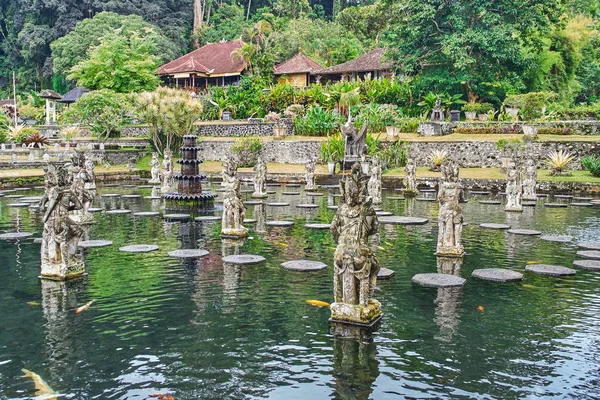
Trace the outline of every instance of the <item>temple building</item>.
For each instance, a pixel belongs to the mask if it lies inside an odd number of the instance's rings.
[[[295,87],[305,87],[316,81],[316,72],[322,70],[321,66],[300,52],[298,54],[281,64],[274,66],[274,74],[279,84],[280,83],[288,83]]]
[[[392,61],[383,62],[385,49],[378,48],[370,52],[364,54],[357,58],[344,63],[333,66],[316,72],[316,75],[320,76],[323,80],[334,81],[352,81],[358,78],[363,79],[381,79],[385,77],[389,78],[391,74]]]

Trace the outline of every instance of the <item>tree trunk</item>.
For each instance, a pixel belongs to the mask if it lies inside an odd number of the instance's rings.
[[[466,82],[465,87],[467,92],[468,102],[470,103],[474,103],[476,102],[478,98],[477,94],[473,91],[470,84]]]
[[[206,0],[194,0],[193,6],[194,10],[193,33],[196,34],[201,30],[203,21],[204,19],[204,15]],[[194,38],[194,47],[196,48],[200,47],[200,44],[198,38]]]
[[[251,7],[251,1],[253,0],[248,0],[248,7],[247,11],[246,22],[249,20],[249,16]]]

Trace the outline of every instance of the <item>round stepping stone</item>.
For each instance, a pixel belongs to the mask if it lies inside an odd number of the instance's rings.
[[[115,184],[105,184],[101,186],[105,187],[118,187],[121,185]]]
[[[160,216],[160,212],[153,212],[149,211],[147,212],[137,212],[133,214],[134,216],[141,217],[153,217]]]
[[[191,219],[191,216],[188,214],[166,214],[162,217],[167,220],[180,221],[186,221]]]
[[[122,195],[118,194],[102,194],[101,197],[106,198],[114,198],[119,197]]]
[[[112,210],[106,211],[106,214],[111,215],[116,215],[127,214],[131,213],[131,210],[125,209],[115,209],[117,210]]]
[[[466,283],[466,279],[453,275],[448,274],[430,273],[423,273],[415,275],[412,279],[412,282],[420,285],[426,287],[440,288],[455,287],[461,287]]]
[[[281,264],[282,267],[287,270],[297,272],[309,272],[318,271],[327,268],[327,265],[324,263],[316,261],[302,260],[294,260],[292,261],[288,261]]]
[[[483,200],[479,201],[480,204],[493,205],[500,205],[501,203],[501,201],[495,200]]]
[[[225,264],[226,263],[241,265],[252,265],[261,263],[267,260],[263,257],[258,255],[243,254],[241,255],[234,255],[223,257],[222,260]]]
[[[337,198],[341,197],[341,194],[333,194],[334,199],[335,198]]]
[[[592,207],[595,205],[591,203],[572,202],[571,205],[571,206],[580,207]]]
[[[265,204],[261,201],[253,200],[247,200],[249,201],[244,201],[244,204],[247,205],[260,205]]]
[[[302,185],[300,184],[286,184],[286,187],[291,187],[289,188],[295,187],[299,187]]]
[[[379,216],[392,216],[393,214],[392,212],[384,211],[376,211],[376,215]]]
[[[564,203],[544,203],[545,208],[546,207],[553,208],[567,208],[568,206],[568,204]]]
[[[310,209],[319,208],[319,205],[315,204],[300,204],[296,205],[297,208],[301,208]]]
[[[105,209],[101,208],[90,208],[89,207],[88,212],[93,213],[101,212]]]
[[[504,282],[519,281],[523,279],[523,274],[515,271],[505,269],[495,268],[490,268],[488,269],[477,269],[473,271],[472,276],[480,279],[498,282]]]
[[[154,245],[147,245],[143,244],[141,245],[131,245],[125,246],[120,248],[119,251],[123,252],[134,253],[146,253],[158,250],[159,248],[158,246]]]
[[[145,196],[144,199],[151,200],[160,200],[163,198],[159,196]]]
[[[209,254],[209,252],[205,250],[199,249],[181,249],[179,250],[172,251],[167,253],[170,257],[179,258],[197,258],[205,256]]]
[[[425,202],[434,202],[438,199],[434,198],[416,198],[416,201]]]
[[[492,193],[488,191],[487,191],[471,191],[470,193],[474,195],[488,195]]]
[[[289,206],[290,204],[291,203],[283,202],[271,202],[266,204],[273,207],[278,207]]]
[[[37,202],[41,201],[42,197],[24,197],[20,199],[19,202]]]
[[[218,188],[213,191],[215,192],[225,192],[229,189],[222,188]]]
[[[428,223],[429,221],[428,219],[415,217],[401,216],[386,216],[378,218],[379,223],[383,224],[398,225],[423,225]]]
[[[243,223],[248,224],[252,224],[257,223],[257,219],[245,219],[244,218]]]
[[[522,206],[525,207],[536,207],[537,205],[537,203],[532,201],[530,202],[522,202]]]
[[[534,264],[532,265],[527,265],[525,269],[527,271],[541,275],[554,276],[562,276],[575,275],[576,271],[572,269],[561,266],[548,265],[544,264]]]
[[[35,238],[33,242],[35,244],[41,244],[43,242],[43,238]]]
[[[276,194],[276,191],[268,191],[265,193],[270,194]]]
[[[286,227],[294,225],[294,223],[293,221],[275,220],[273,221],[267,221],[266,224],[268,226],[273,226]]]
[[[588,250],[595,250],[600,251],[600,242],[581,242],[577,244],[577,247]]]
[[[395,271],[392,270],[387,268],[381,267],[377,275],[377,279],[380,280],[386,280],[391,278],[395,275]]]
[[[307,196],[312,197],[324,196],[323,195],[323,193],[313,192],[308,192],[304,194]]]
[[[283,195],[299,195],[302,193],[298,192],[282,192]]]
[[[397,201],[401,200],[405,200],[405,198],[404,197],[392,196],[391,197],[387,197],[387,200],[397,200]]]
[[[135,188],[136,186],[137,185],[127,184],[123,184],[125,185],[120,185],[121,188]]]
[[[113,245],[113,242],[108,240],[90,240],[86,241],[83,241],[79,242],[78,247],[89,249],[87,248],[101,248],[111,246]]]
[[[542,240],[554,242],[559,242],[566,243],[572,241],[573,238],[571,236],[559,235],[543,235],[539,237]]]
[[[578,251],[576,254],[577,257],[579,257],[587,259],[600,260],[600,251],[590,250],[585,250],[583,251]]]
[[[140,189],[151,189],[155,187],[152,185],[142,185],[137,187]]]
[[[552,197],[556,198],[561,199],[571,199],[574,197],[571,195],[555,195]]]
[[[6,205],[9,207],[18,208],[23,208],[28,207],[31,205],[28,203],[11,203]]]
[[[320,230],[330,229],[331,225],[332,224],[318,223],[315,223],[311,224],[305,224],[304,227],[309,229],[313,229]]]
[[[541,198],[545,198],[549,197],[549,195],[544,193],[538,193],[537,192],[536,197]]]
[[[26,238],[33,236],[33,233],[25,232],[7,232],[9,233],[0,234],[0,239],[9,240],[21,239]]]
[[[600,271],[600,260],[597,260],[590,259],[586,260],[575,260],[573,263],[574,266],[586,269]]]
[[[419,188],[418,190],[419,192],[430,193],[436,192],[436,190],[432,188]]]
[[[140,195],[130,194],[128,195],[123,195],[122,198],[129,199],[139,199],[143,197]]]
[[[266,183],[266,186],[269,187],[279,187],[282,185],[278,183]]]
[[[5,197],[5,198],[10,199],[20,199],[25,197],[22,195],[8,195],[6,196]]]
[[[339,207],[334,205],[331,205],[327,206],[327,209],[332,210],[337,210],[338,208]]]
[[[507,230],[511,228],[511,226],[509,225],[504,224],[488,223],[484,223],[479,225],[482,228],[496,230]]]
[[[220,216],[200,216],[195,218],[195,221],[201,222],[208,221],[218,221],[222,220],[222,217]]]
[[[589,202],[595,199],[587,197],[573,197],[572,200],[574,201],[585,202]]]
[[[255,191],[252,189],[244,189],[240,190],[240,193],[252,193]]]
[[[541,235],[541,232],[536,230],[522,229],[510,229],[506,231],[511,234],[521,235],[532,236]]]
[[[600,204],[600,200],[591,200],[590,202],[595,205],[596,205]]]

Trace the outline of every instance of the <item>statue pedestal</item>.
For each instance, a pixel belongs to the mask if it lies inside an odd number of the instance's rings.
[[[523,210],[522,206],[516,206],[514,207],[505,207],[505,211],[510,212],[522,212]]]
[[[254,192],[256,193],[252,193],[251,197],[254,198],[259,198],[261,199],[268,198],[268,194],[264,193],[258,193]]]
[[[418,191],[414,190],[410,190],[406,189],[402,191],[404,192],[403,193],[404,197],[410,198],[415,197],[418,195]]]
[[[341,323],[369,327],[374,325],[382,316],[382,312],[381,303],[375,299],[371,299],[367,306],[354,305],[336,302],[330,305],[331,315],[330,322]]]
[[[310,192],[316,191],[318,190],[318,186],[314,185],[316,186],[305,186],[304,190]]]
[[[442,247],[437,249],[437,251],[433,254],[436,256],[443,257],[458,258],[462,258],[465,254],[464,248],[462,247],[458,249],[457,249],[453,247]]]
[[[221,233],[221,238],[232,239],[242,239],[248,237],[248,229],[244,228],[237,229],[233,228],[234,229],[223,229]]]
[[[40,279],[56,281],[63,281],[81,278],[87,276],[85,269],[85,265],[83,261],[76,261],[72,260],[66,263],[66,270],[62,263],[42,263]]]

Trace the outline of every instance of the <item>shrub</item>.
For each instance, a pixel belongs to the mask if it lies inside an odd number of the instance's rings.
[[[238,156],[239,163],[239,167],[254,167],[256,164],[263,147],[263,141],[257,136],[247,136],[245,137],[241,137],[235,140],[231,147],[231,151]]]
[[[596,156],[587,156],[582,159],[582,165],[584,169],[590,172],[593,176],[600,177],[600,157]]]
[[[273,112],[269,112],[265,117],[265,121],[270,123],[274,123],[276,124],[280,122],[281,120],[281,115],[278,113]]]
[[[519,108],[523,107],[525,102],[524,99],[524,95],[520,94],[515,94],[513,95],[507,95],[504,101],[503,100],[503,104],[505,107],[516,108],[514,107]]]
[[[78,136],[80,134],[81,130],[79,127],[75,126],[64,126],[60,131],[60,136],[64,138],[66,141],[70,141],[74,138]]]
[[[29,136],[24,142],[28,147],[38,148],[42,148],[44,146],[48,146],[50,143],[48,139],[42,136],[36,131],[36,133]]]
[[[32,119],[38,121],[43,121],[45,118],[45,107],[37,107],[33,105],[29,104],[21,105],[18,109],[20,116],[25,118]]]
[[[430,161],[432,165],[432,166],[430,170],[435,171],[439,171],[441,166],[445,160],[447,156],[447,152],[444,150],[434,150],[430,155]]]
[[[552,109],[555,113],[558,118],[565,120],[575,120],[596,119],[600,119],[600,103],[591,105],[571,107],[567,108],[562,107],[558,105],[552,105]]]
[[[288,106],[284,112],[284,117],[294,119],[295,117],[303,115],[305,111],[305,107],[303,105],[299,104],[293,104],[289,106]]]
[[[324,162],[339,162],[343,158],[344,154],[344,139],[340,132],[335,134],[327,137],[327,140],[321,142],[320,153],[321,160]]]
[[[407,133],[417,133],[419,125],[424,120],[421,118],[403,118],[398,121],[397,126],[399,128],[400,132]]]
[[[479,112],[481,109],[481,103],[467,103],[462,107],[462,111],[469,112]]]
[[[520,113],[524,121],[525,120],[531,120],[535,119],[540,118],[545,114],[545,109],[548,105],[552,101],[557,97],[555,93],[551,92],[531,92],[523,95],[523,103],[520,110]]]
[[[354,123],[358,128],[362,127],[363,123],[367,124],[369,132],[384,132],[387,124],[385,107],[384,109],[383,106],[376,104],[368,104],[360,107]],[[354,110],[354,107],[351,109]]]
[[[9,127],[9,134],[11,141],[17,144],[21,144],[25,142],[28,138],[39,133],[35,128],[23,125],[19,125],[15,127]]]
[[[454,133],[463,134],[517,134],[522,133],[522,128],[518,125],[513,125],[511,126],[495,126],[473,127],[459,127],[454,129]]]
[[[372,157],[372,156],[376,155],[379,151],[379,141],[380,135],[375,136],[368,132],[365,138],[365,143],[367,147],[367,149],[368,155]]]
[[[546,158],[546,163],[550,166],[550,175],[565,175],[565,171],[567,166],[573,159],[573,155],[565,150],[559,150],[558,152],[556,151],[551,152]]]
[[[487,114],[489,112],[494,110],[494,105],[490,103],[480,103],[478,112],[483,114]]]
[[[319,106],[311,106],[307,111],[304,116],[299,116],[294,119],[295,134],[309,136],[326,136],[335,133],[339,126],[339,114],[328,111]]]
[[[386,147],[381,151],[379,155],[382,162],[382,166],[383,170],[386,170],[406,166],[408,147],[408,143],[401,140],[399,140]]]
[[[537,133],[543,135],[543,134],[550,135],[571,135],[573,131],[569,128],[549,127],[539,127]]]

